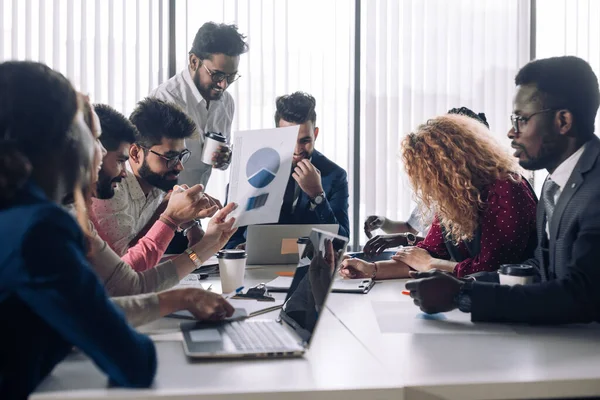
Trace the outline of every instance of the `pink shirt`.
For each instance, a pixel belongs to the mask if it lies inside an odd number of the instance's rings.
[[[120,258],[132,267],[135,271],[140,272],[155,267],[159,263],[174,235],[174,230],[158,219],[146,234],[139,240],[135,246],[129,248],[126,254]]]

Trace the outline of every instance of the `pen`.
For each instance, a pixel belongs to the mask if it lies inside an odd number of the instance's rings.
[[[401,293],[404,295],[410,296],[410,291],[406,290],[403,290]]]
[[[229,295],[224,298],[227,299],[231,298],[231,297],[236,295],[241,292],[244,288],[244,286],[240,286],[242,287],[237,288],[234,293],[230,294]]]

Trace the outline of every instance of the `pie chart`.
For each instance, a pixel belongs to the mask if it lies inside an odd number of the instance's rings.
[[[279,153],[273,148],[266,147],[258,150],[252,154],[248,160],[246,167],[246,174],[249,184],[256,188],[263,188],[267,186],[272,182],[276,175],[280,166],[280,160]]]

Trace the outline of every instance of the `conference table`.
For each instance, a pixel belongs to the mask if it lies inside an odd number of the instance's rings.
[[[304,357],[291,359],[193,360],[184,356],[178,318],[163,318],[138,329],[154,338],[158,356],[158,371],[152,388],[139,390],[110,388],[105,377],[85,355],[75,352],[57,366],[50,376],[41,383],[30,399],[143,399],[150,398],[173,399],[396,399],[533,399],[600,396],[600,328],[597,324],[548,327],[471,323],[467,314],[456,312],[430,317],[419,312],[409,297],[401,294],[406,280],[378,281],[368,294],[331,293],[308,352]],[[247,266],[245,287],[274,279],[278,271],[293,271],[294,266]],[[213,290],[220,291],[218,276],[201,282],[211,284]],[[277,318],[276,311],[256,318]],[[285,293],[275,293],[276,300],[282,301]]]

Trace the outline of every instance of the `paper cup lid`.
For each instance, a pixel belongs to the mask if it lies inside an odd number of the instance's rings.
[[[501,265],[499,271],[501,274],[513,276],[521,276],[526,277],[535,275],[535,270],[532,266],[528,265],[516,264],[505,264]]]
[[[208,138],[221,142],[225,143],[226,142],[226,138],[220,133],[212,132],[206,132],[205,135],[206,138]]]
[[[242,259],[247,257],[246,254],[245,250],[241,250],[234,249],[230,250],[222,250],[217,253],[217,258],[220,259]]]

